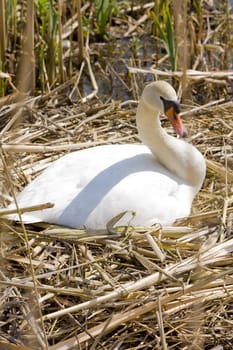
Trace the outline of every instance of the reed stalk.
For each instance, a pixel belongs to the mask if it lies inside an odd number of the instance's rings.
[[[53,0],[49,0],[49,11],[48,24],[49,32],[48,30],[49,35],[48,42],[48,55],[47,68],[48,78],[50,86],[54,84],[56,79],[56,69],[57,57],[56,42],[56,38],[58,22],[58,17],[54,2]]]
[[[6,14],[6,11],[5,0],[0,0],[0,71],[5,71],[5,54],[7,45],[7,41],[6,22],[5,18]],[[0,96],[3,96],[5,91],[5,85],[6,85],[3,79],[0,79]]]
[[[84,46],[83,29],[83,25],[81,9],[81,0],[77,0],[77,8],[78,26],[78,42],[79,52],[78,57],[79,65],[84,59]]]
[[[62,28],[62,12],[64,4],[64,0],[59,0],[58,3],[58,63],[59,67],[60,77],[59,81],[62,83],[64,83],[65,79],[64,69],[63,54],[63,49]]]
[[[1,67],[3,66],[5,59],[5,55],[7,44],[6,24],[5,17],[6,13],[5,4],[5,0],[0,0],[0,61]]]
[[[27,20],[25,29],[23,37],[22,49],[22,53],[19,66],[18,73],[18,82],[17,87],[20,92],[25,93],[29,93],[29,94],[33,92],[35,88],[35,68],[34,45],[34,1],[27,0],[26,15]]]

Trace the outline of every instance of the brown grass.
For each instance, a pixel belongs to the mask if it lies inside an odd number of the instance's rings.
[[[232,224],[232,185],[233,177],[231,161],[232,148],[231,133],[232,128],[232,103],[222,101],[207,108],[194,108],[192,114],[185,112],[183,117],[190,133],[190,141],[198,147],[206,157],[208,168],[206,180],[194,204],[192,217],[180,221],[177,227],[169,228],[153,227],[116,229],[111,222],[107,231],[90,233],[47,225],[35,226],[12,225],[8,222],[1,221],[2,270],[1,275],[2,296],[0,307],[2,311],[1,322],[7,322],[2,328],[7,330],[4,337],[9,338],[8,326],[14,321],[8,315],[13,313],[16,330],[11,332],[14,338],[28,344],[35,343],[34,348],[70,349],[76,344],[77,348],[99,349],[103,348],[110,349],[115,346],[134,347],[170,349],[175,348],[205,348],[205,346],[224,345],[226,349],[231,342],[232,313],[231,306],[233,289],[232,276],[232,258],[233,242],[230,235]],[[46,107],[38,108],[35,103],[32,109],[28,101],[16,108],[23,108],[25,117],[12,131],[12,120],[7,112],[3,115],[4,125],[2,134],[1,155],[3,167],[1,173],[2,182],[1,202],[7,204],[9,195],[19,190],[57,157],[69,151],[100,144],[131,142],[137,141],[134,117],[135,105],[131,108],[113,102],[106,104],[97,103],[93,100],[87,104],[76,106]]]
[[[174,227],[117,227],[117,217],[113,219],[102,232],[89,232],[45,224],[35,225],[14,224],[0,218],[1,231],[0,278],[0,349],[6,348],[20,350],[24,348],[56,350],[81,349],[188,349],[232,349],[233,256],[232,221],[233,217],[232,194],[233,173],[232,154],[233,106],[228,97],[231,90],[232,71],[207,69],[170,72],[160,68],[160,64],[149,69],[155,77],[173,81],[180,96],[184,95],[181,87],[185,87],[184,122],[189,131],[189,139],[205,156],[207,164],[207,175],[202,189],[195,200],[191,217],[179,220]],[[102,144],[138,142],[134,116],[138,101],[102,101],[96,98],[99,87],[90,57],[86,54],[79,72],[74,77],[42,96],[26,97],[17,91],[1,100],[0,191],[1,214],[11,198],[53,161],[68,152]],[[132,59],[128,62],[130,78],[122,83],[137,96],[139,88],[136,82],[141,82],[147,70],[143,69]],[[79,92],[79,83],[85,71],[91,82],[91,91],[88,97]],[[207,102],[200,105],[188,100],[188,96],[194,96],[201,91]],[[203,45],[191,69],[203,60],[203,50],[211,50]],[[134,23],[134,30],[149,17],[144,15]],[[73,94],[78,91],[78,104],[74,103]],[[163,124],[172,133],[171,128],[164,119]],[[11,76],[4,76],[11,81]],[[220,91],[218,98],[214,97]],[[209,32],[208,37],[214,34]],[[68,97],[67,90],[71,91]]]

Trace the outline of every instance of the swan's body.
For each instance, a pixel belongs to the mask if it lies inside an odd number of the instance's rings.
[[[42,221],[77,228],[85,227],[93,229],[104,228],[109,220],[120,213],[127,210],[137,213],[130,224],[137,225],[151,225],[157,223],[164,225],[171,225],[177,218],[189,215],[193,199],[201,187],[205,174],[205,159],[196,148],[182,140],[169,136],[160,124],[159,114],[165,112],[171,121],[177,133],[183,135],[185,131],[179,118],[176,93],[168,83],[159,81],[149,84],[144,90],[138,108],[136,117],[139,135],[145,145],[138,145],[134,144],[101,146],[71,153],[64,156],[56,161],[22,191],[17,198],[18,205],[22,208],[49,202],[54,204],[54,208],[23,214],[22,217],[25,222],[37,222]],[[122,218],[120,224],[127,224],[129,218]],[[18,214],[10,217],[18,220]],[[15,204],[11,204],[8,208],[13,208]]]

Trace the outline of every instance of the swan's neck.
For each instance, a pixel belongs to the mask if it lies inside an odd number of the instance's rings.
[[[205,174],[205,162],[204,158],[198,150],[193,146],[184,141],[169,135],[167,133],[161,126],[159,115],[159,112],[151,109],[141,100],[139,104],[136,116],[136,120],[140,139],[141,139],[144,144],[147,145],[158,161],[173,174],[184,180],[188,184],[196,188],[197,192],[199,190],[203,181]]]

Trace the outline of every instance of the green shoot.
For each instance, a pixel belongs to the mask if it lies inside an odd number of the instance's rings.
[[[165,1],[162,6],[162,12],[161,17],[153,11],[152,12],[152,17],[157,30],[166,50],[169,57],[173,72],[174,70],[175,72],[177,65],[177,52],[175,43],[173,27],[172,18],[169,6],[167,2]]]

